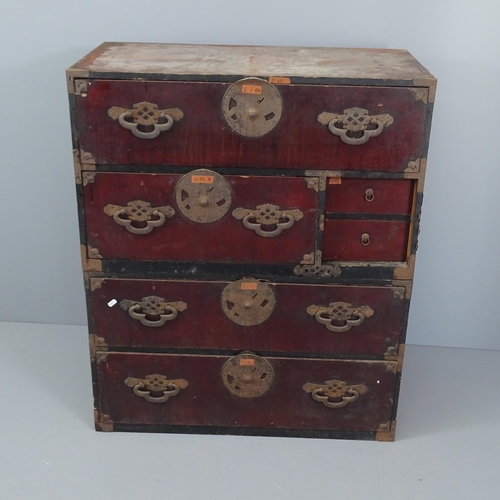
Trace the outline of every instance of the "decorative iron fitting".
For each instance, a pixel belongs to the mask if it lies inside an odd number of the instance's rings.
[[[103,337],[100,337],[94,334],[89,334],[89,341],[90,353],[91,361],[95,361],[96,357],[96,353],[100,351],[108,351],[108,345]]]
[[[223,311],[228,318],[235,323],[242,326],[252,326],[262,323],[269,318],[273,311],[276,301],[273,291],[266,283],[250,277],[246,277],[227,285],[223,291],[221,297],[221,303]]]
[[[96,163],[92,153],[86,152],[80,149],[80,160],[83,166],[84,163],[85,170],[95,170],[95,167]]]
[[[310,254],[305,254],[302,263],[294,267],[294,274],[298,276],[315,277],[338,277],[341,273],[341,267],[337,264],[322,265],[322,252],[318,250],[314,254],[314,259],[310,264],[304,262],[310,260]]]
[[[243,353],[229,359],[224,365],[221,372],[221,376],[224,384],[231,393],[242,398],[249,398],[261,396],[267,392],[273,383],[275,376],[273,368],[267,360],[251,353]]]
[[[421,100],[425,104],[429,103],[428,102],[428,98],[429,92],[427,88],[411,88],[410,90],[414,93],[416,101],[417,100]]]
[[[270,132],[278,123],[281,117],[282,109],[282,99],[277,89],[267,81],[257,78],[246,78],[236,82],[229,87],[224,96],[222,102],[222,113],[229,127],[240,135],[248,137],[260,137]]]
[[[94,183],[95,181],[95,179],[96,173],[84,172],[83,173],[83,186]]]
[[[108,110],[108,114],[113,120],[117,120],[122,127],[128,130],[131,130],[134,136],[140,139],[153,139],[159,136],[161,132],[167,131],[171,129],[175,121],[179,121],[183,118],[184,114],[179,108],[163,109],[158,109],[158,105],[150,102],[140,102],[133,105],[132,109],[128,109],[114,106]],[[138,127],[146,128],[147,127],[154,129],[151,131],[143,131]]]
[[[166,376],[158,374],[154,374],[145,376],[145,379],[131,378],[127,378],[124,383],[129,387],[133,388],[133,393],[151,403],[162,403],[167,402],[170,398],[179,394],[180,390],[189,386],[188,381],[181,379],[169,380]]]
[[[298,209],[291,209],[281,210],[279,206],[267,203],[257,206],[256,209],[252,209],[236,208],[232,213],[233,217],[242,221],[245,228],[252,230],[258,235],[262,237],[274,237],[280,235],[284,230],[292,227],[296,221],[302,219],[303,213]],[[265,226],[275,228],[270,230],[263,230]]]
[[[303,386],[303,390],[307,393],[310,393],[314,400],[320,402],[325,406],[329,408],[341,408],[358,400],[360,395],[365,394],[368,390],[366,386],[362,385],[356,385],[348,386],[345,381],[335,380],[331,380],[321,384],[307,383]]]
[[[322,125],[327,125],[330,132],[334,135],[338,136],[345,144],[352,145],[361,145],[365,143],[372,137],[380,135],[384,129],[393,123],[393,117],[388,114],[375,115],[371,116],[368,110],[361,108],[355,107],[344,110],[343,114],[337,114],[328,112],[324,112],[318,115],[318,120]]]
[[[97,248],[94,248],[89,245],[87,248],[87,251],[89,259],[102,259],[102,256]]]
[[[307,187],[317,192],[319,191],[319,183],[320,179],[317,177],[315,178],[306,178]]]
[[[329,307],[314,305],[309,306],[306,310],[309,315],[314,316],[317,322],[323,325],[330,331],[338,333],[347,332],[353,327],[361,325],[365,319],[371,317],[375,312],[368,306],[352,307],[351,304],[344,302],[331,302]],[[334,325],[333,322],[344,323],[341,325]]]
[[[90,290],[93,291],[102,288],[102,285],[105,280],[105,278],[90,278]]]
[[[396,420],[390,421],[381,423],[377,431],[375,439],[376,441],[385,442],[390,442],[394,441],[395,437],[396,424]]]
[[[109,216],[113,217],[113,220],[119,225],[125,227],[127,231],[133,234],[142,235],[150,233],[156,227],[160,227],[165,223],[166,219],[171,217],[175,214],[175,210],[171,206],[151,207],[151,203],[141,200],[135,200],[127,203],[126,207],[109,204],[104,207],[104,212]],[[135,222],[147,224],[142,227],[138,227],[132,224]]]
[[[75,79],[74,82],[74,94],[82,97],[86,97],[90,83],[89,80],[85,79]]]
[[[193,222],[202,223],[211,223],[220,219],[226,214],[230,207],[232,200],[232,191],[230,185],[223,176],[213,171],[206,169],[197,169],[183,176],[179,181],[176,187],[176,202],[179,209],[183,215]]]
[[[161,327],[168,321],[174,320],[178,315],[178,313],[187,309],[187,304],[181,301],[175,302],[168,302],[163,298],[155,296],[145,297],[139,302],[128,300],[121,300],[120,307],[129,313],[129,316],[138,321],[145,326],[150,327]]]
[[[113,432],[113,428],[114,424],[113,421],[109,415],[100,413],[97,409],[94,409],[94,417],[95,427],[97,431],[106,432]]]
[[[94,271],[98,272],[102,271],[102,261],[97,258],[90,258],[90,254],[91,252],[95,253],[96,249],[93,249],[90,247],[87,248],[85,245],[81,245],[81,255],[82,267],[83,271]],[[100,258],[100,256],[97,250],[97,254]]]
[[[404,172],[407,173],[415,173],[419,172],[421,159],[420,158],[409,162],[407,167]]]

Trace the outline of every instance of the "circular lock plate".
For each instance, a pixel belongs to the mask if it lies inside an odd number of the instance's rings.
[[[253,278],[244,278],[226,286],[222,293],[221,299],[223,311],[230,320],[242,326],[250,326],[263,323],[272,313],[276,302],[272,289],[265,283]]]
[[[268,361],[263,358],[253,354],[248,353],[244,353],[229,359],[224,365],[221,372],[223,383],[230,392],[240,397],[249,398],[261,396],[266,393],[274,381],[274,370]]]
[[[183,176],[179,181],[176,187],[176,202],[181,213],[191,220],[198,223],[210,223],[218,220],[226,214],[230,207],[232,200],[232,194],[231,187],[224,177],[217,173],[206,169],[198,169]]]
[[[267,81],[256,78],[248,78],[237,81],[229,87],[224,96],[222,102],[222,112],[225,119],[228,124],[233,130],[241,135],[248,137],[259,137],[264,135],[271,131],[277,124],[281,118],[282,110],[282,99],[277,89]]]

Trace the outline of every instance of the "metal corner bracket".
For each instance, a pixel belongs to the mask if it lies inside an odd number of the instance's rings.
[[[101,414],[98,409],[94,409],[94,414],[95,430],[103,432],[113,432],[114,428],[114,423],[110,416],[106,414]]]

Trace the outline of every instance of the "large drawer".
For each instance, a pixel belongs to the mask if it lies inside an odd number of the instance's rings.
[[[427,90],[401,87],[359,87],[324,85],[276,85],[282,105],[280,119],[272,129],[260,137],[242,136],[229,125],[233,117],[224,118],[223,106],[235,106],[243,115],[252,108],[252,119],[263,121],[279,112],[272,106],[268,109],[268,101],[242,94],[226,102],[224,96],[230,83],[90,80],[85,93],[77,96],[76,107],[80,148],[87,153],[81,160],[104,164],[164,165],[195,167],[203,166],[359,170],[401,172],[422,156],[423,132],[427,109]],[[164,125],[168,113],[173,117],[170,124]],[[259,115],[260,105],[267,110]]]
[[[309,186],[307,178],[293,177],[219,175],[209,170],[196,170],[185,175],[124,173],[94,173],[84,176],[84,198],[87,244],[97,250],[101,258],[227,262],[298,263],[315,248],[318,193]]]
[[[164,354],[135,354],[110,352],[98,354],[97,375],[100,412],[115,424],[140,424],[238,427],[308,429],[350,431],[376,431],[383,427],[386,431],[392,419],[396,377],[396,362],[272,358],[243,354],[230,359],[225,356],[178,355]]]
[[[246,278],[231,283],[220,281],[138,280],[92,278],[90,284],[94,331],[109,347],[214,349],[223,350],[256,350],[266,352],[308,353],[312,354],[379,355],[397,351],[406,309],[403,287],[384,286],[320,285],[272,283]]]

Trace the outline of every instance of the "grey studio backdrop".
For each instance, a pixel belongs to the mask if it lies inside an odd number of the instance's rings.
[[[500,33],[496,25],[500,12],[500,4],[494,0],[421,0],[418,4],[396,0],[359,0],[352,2],[290,0],[286,1],[256,0],[240,3],[232,1],[88,0],[82,3],[63,0],[2,2],[2,41],[0,134],[2,175],[0,185],[0,321],[53,323],[82,325],[86,323],[83,286],[81,274],[69,122],[64,70],[103,41],[145,41],[154,42],[406,48],[439,79],[430,150],[412,306],[407,341],[416,344],[500,350],[498,272],[499,231],[497,227],[500,181],[499,152],[500,74]]]

